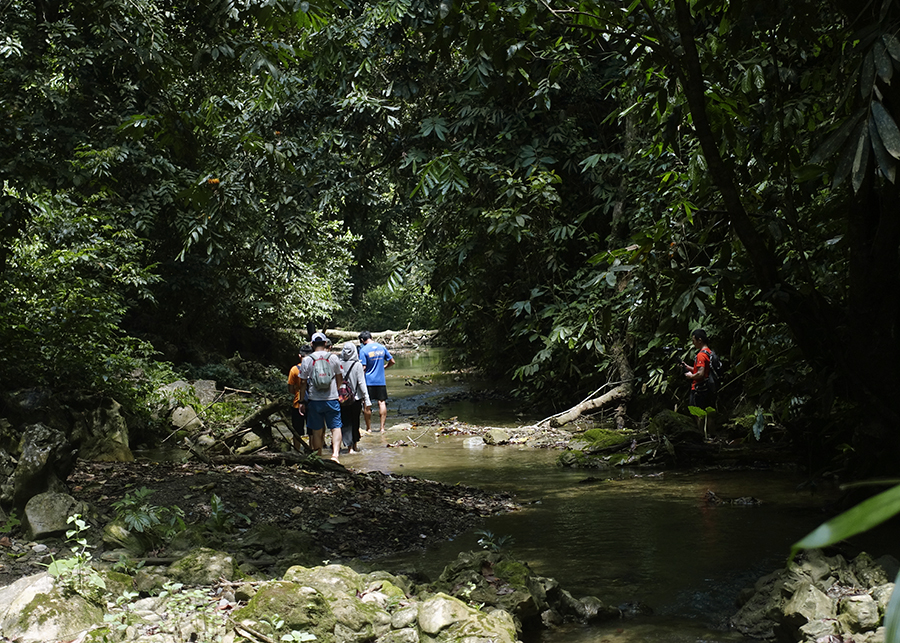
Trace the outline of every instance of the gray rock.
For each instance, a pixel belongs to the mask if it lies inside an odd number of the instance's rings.
[[[420,639],[418,631],[413,628],[405,628],[392,631],[378,638],[375,643],[419,643]]]
[[[214,585],[222,579],[233,580],[235,573],[235,566],[233,557],[229,554],[206,548],[199,548],[191,552],[171,565],[167,574],[173,579],[186,585]]]
[[[886,610],[894,590],[895,584],[891,582],[876,587],[871,590],[871,595],[878,605],[881,613],[883,614]]]
[[[264,446],[264,442],[262,438],[254,432],[248,432],[241,437],[241,445],[234,451],[238,455],[255,452],[262,448]]]
[[[414,605],[395,611],[392,615],[392,627],[397,630],[401,630],[412,626],[416,623],[418,615],[418,608]]]
[[[335,598],[343,596],[354,596],[363,589],[362,577],[349,567],[338,565],[326,565],[328,566],[310,568],[299,566],[290,567],[284,574],[284,580],[313,588],[329,598]]]
[[[832,640],[826,637],[840,635],[840,629],[837,621],[830,619],[817,619],[806,624],[800,627],[799,630],[801,636],[800,640],[813,642],[822,640],[827,641]]]
[[[44,643],[49,641],[76,639],[78,634],[91,628],[94,624],[102,622],[103,610],[78,594],[64,594],[55,587],[54,579],[45,572],[20,579],[11,585],[0,589],[0,631],[6,639],[24,643]]]
[[[436,635],[444,629],[458,622],[467,618],[469,609],[462,601],[442,593],[440,593],[418,605],[418,620],[421,631],[430,635]]]
[[[880,623],[879,611],[877,602],[868,594],[853,596],[847,596],[842,600],[840,610],[840,619],[852,633],[874,630]]]
[[[78,458],[86,460],[112,462],[126,462],[135,460],[130,448],[129,433],[126,420],[122,413],[121,405],[117,401],[107,398],[76,415],[71,432],[70,440],[82,445]]]
[[[197,415],[196,411],[191,407],[180,407],[175,408],[172,412],[170,419],[171,424],[174,429],[190,432],[196,431],[202,428],[202,423]]]
[[[831,599],[811,583],[808,582],[800,585],[784,606],[783,611],[785,618],[785,623],[790,625],[797,629],[809,622],[822,618],[832,618],[836,616],[834,604]]]
[[[862,587],[870,588],[885,584],[893,579],[893,577],[888,577],[883,567],[867,553],[863,552],[851,561],[851,568],[855,577],[860,581]]]
[[[17,465],[13,474],[11,497],[4,496],[0,501],[6,501],[21,512],[32,497],[48,491],[63,493],[67,490],[63,481],[68,477],[74,467],[75,451],[63,431],[39,423],[26,427],[21,439],[21,448]]]
[[[507,432],[500,429],[492,428],[487,431],[483,437],[485,443],[489,445],[499,445],[508,444],[510,440],[510,436]]]
[[[212,380],[198,380],[193,383],[193,388],[201,404],[207,406],[211,404],[217,399],[219,392],[216,386],[216,382]]]
[[[78,514],[85,515],[88,510],[87,505],[76,500],[68,494],[55,492],[46,492],[33,497],[27,502],[24,513],[26,528],[31,538],[38,539],[63,534],[71,527],[67,521],[69,517]]]

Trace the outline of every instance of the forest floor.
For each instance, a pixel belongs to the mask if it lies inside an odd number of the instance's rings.
[[[193,462],[185,464],[142,462],[118,463],[79,462],[68,480],[71,495],[91,506],[89,521],[97,539],[103,526],[117,515],[113,504],[144,487],[154,490],[147,500],[157,507],[181,507],[186,523],[203,523],[213,515],[212,497],[215,493],[235,530],[258,524],[272,524],[284,530],[301,531],[313,537],[323,552],[323,560],[369,559],[419,548],[447,540],[479,524],[487,516],[517,509],[515,502],[507,494],[496,494],[461,485],[452,486],[407,476],[355,472],[326,462],[309,468],[292,465],[211,465]],[[23,576],[43,571],[52,558],[69,557],[69,544],[59,539],[34,543],[6,536],[0,539],[0,585],[6,585]],[[151,555],[164,558],[168,552],[159,549]]]

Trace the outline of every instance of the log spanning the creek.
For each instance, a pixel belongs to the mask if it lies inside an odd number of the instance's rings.
[[[554,427],[559,427],[575,420],[584,414],[601,408],[615,402],[623,403],[631,397],[633,385],[634,373],[620,342],[614,342],[611,347],[611,355],[618,368],[620,379],[610,391],[596,397],[609,384],[594,392],[580,403],[561,413],[542,420],[537,426],[548,425]],[[620,411],[624,414],[624,409],[620,406]],[[617,416],[617,425],[620,420]]]

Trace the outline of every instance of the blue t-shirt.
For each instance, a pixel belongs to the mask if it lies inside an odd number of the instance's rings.
[[[366,382],[367,386],[382,386],[386,385],[385,372],[385,364],[393,359],[391,355],[385,347],[377,342],[371,341],[361,347],[359,357],[360,362],[364,366]]]

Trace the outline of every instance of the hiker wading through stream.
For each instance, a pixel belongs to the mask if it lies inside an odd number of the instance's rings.
[[[395,363],[393,358],[385,346],[373,340],[370,331],[364,331],[359,334],[358,338],[361,344],[359,359],[365,370],[365,378],[371,400],[378,400],[380,417],[380,431],[384,433],[387,413],[386,401],[387,397],[385,370]],[[371,408],[366,408],[364,412],[367,432],[371,432]]]
[[[313,352],[312,345],[306,344],[299,349],[299,358],[301,362],[291,368],[289,373],[287,385],[289,393],[292,397],[291,418],[291,429],[293,436],[293,444],[295,449],[303,454],[305,450],[302,438],[306,433],[306,416],[301,413],[300,407],[301,403],[300,392],[300,371],[302,360]],[[308,396],[304,401],[308,402]]]
[[[358,358],[358,353],[356,345],[349,341],[344,343],[340,355],[341,364],[344,378],[352,397],[341,403],[341,415],[343,438],[343,443],[348,449],[351,454],[359,452],[360,430],[360,414],[363,407],[371,414],[371,403],[365,377],[365,372]]]
[[[314,352],[301,361],[299,377],[300,387],[298,393],[300,402],[300,412],[306,416],[307,427],[310,437],[310,447],[321,456],[324,443],[324,431],[326,427],[332,430],[332,461],[338,461],[342,439],[340,406],[338,399],[338,389],[343,382],[339,357],[327,350],[328,340],[323,333],[315,333],[311,341]],[[309,402],[304,401],[307,390],[309,395]]]
[[[701,329],[695,329],[691,335],[692,343],[697,352],[693,366],[686,362],[682,362],[684,367],[688,369],[685,373],[685,377],[691,381],[691,387],[689,405],[705,410],[711,407],[715,407],[716,399],[715,390],[709,380],[712,368],[712,352],[708,345],[708,337],[705,331]],[[703,417],[697,417],[698,427],[704,430],[704,435],[713,429],[713,419],[710,415]]]

